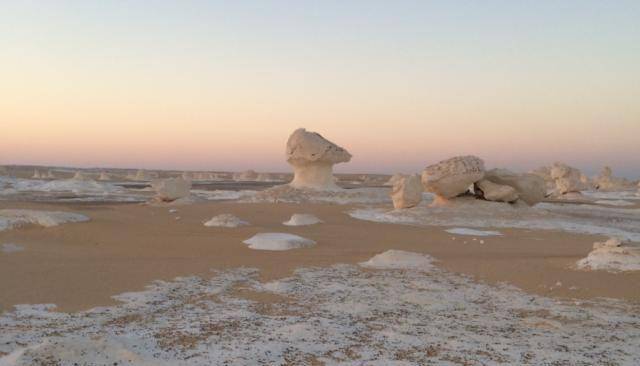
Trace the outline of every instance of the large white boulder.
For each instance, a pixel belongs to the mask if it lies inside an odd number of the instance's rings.
[[[593,250],[589,253],[587,257],[577,262],[577,267],[581,269],[602,270],[613,272],[626,271],[636,271],[640,270],[640,247],[622,243],[620,239],[616,238],[611,238],[605,242],[598,242],[594,243]]]
[[[190,193],[191,185],[192,187],[191,181],[180,178],[169,178],[167,179],[159,179],[152,182],[152,187],[156,193],[156,198],[162,201],[169,202],[185,197],[187,197]]]
[[[551,168],[551,176],[555,181],[557,194],[566,194],[572,192],[578,192],[587,189],[581,178],[583,174],[577,169],[569,166],[565,164],[556,162]]]
[[[288,139],[286,147],[286,152],[287,162],[294,168],[294,179],[288,184],[295,188],[309,188],[319,190],[338,190],[339,188],[334,181],[332,169],[334,164],[350,161],[352,156],[348,151],[332,142],[315,132],[308,132],[303,127],[294,131]]]
[[[426,191],[434,193],[442,199],[447,199],[455,197],[467,191],[470,186],[483,178],[485,173],[484,162],[480,158],[473,156],[459,156],[445,160],[433,165],[426,167],[422,174],[422,183]]]
[[[390,195],[395,209],[401,209],[415,207],[421,202],[423,190],[419,175],[405,175],[396,180],[393,187]]]
[[[516,191],[520,199],[529,205],[534,205],[544,200],[547,192],[545,181],[541,176],[531,173],[518,174],[506,169],[493,169],[486,172],[484,179],[497,184],[513,187]]]
[[[476,192],[483,198],[489,201],[502,202],[506,202],[510,203],[518,200],[519,196],[515,188],[508,185],[504,185],[498,184],[486,179],[483,179],[475,183],[475,188]]]

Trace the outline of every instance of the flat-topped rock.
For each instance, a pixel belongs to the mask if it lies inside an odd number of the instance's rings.
[[[467,191],[470,186],[484,177],[485,170],[483,160],[474,156],[457,156],[429,166],[422,172],[422,183],[426,191],[431,192],[442,198],[447,199],[455,197]]]

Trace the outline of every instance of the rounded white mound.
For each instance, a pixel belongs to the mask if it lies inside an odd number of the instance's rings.
[[[249,248],[257,250],[262,250],[281,251],[307,247],[315,245],[315,241],[291,234],[285,233],[259,233],[248,239],[243,242],[249,246]]]
[[[57,211],[45,211],[22,209],[2,209],[0,212],[0,231],[6,230],[12,228],[30,224],[35,224],[46,227],[50,227],[72,222],[80,222],[89,221],[89,217],[81,214]]]
[[[496,231],[490,231],[480,230],[465,228],[454,228],[445,230],[447,232],[453,234],[459,235],[482,236],[499,236],[503,235],[500,232]]]
[[[23,251],[25,248],[22,246],[17,244],[9,243],[5,243],[0,246],[0,252],[7,253],[11,253]]]
[[[589,253],[587,257],[577,262],[578,269],[593,270],[602,270],[611,272],[632,271],[636,271],[640,270],[640,247],[626,245],[622,243],[620,239],[615,238],[611,238],[605,242],[598,242],[594,243],[593,250]]]
[[[302,226],[311,225],[315,224],[322,223],[322,220],[311,214],[293,214],[289,220],[283,223],[284,225],[291,226]]]
[[[381,269],[407,269],[429,271],[435,267],[433,265],[434,259],[428,255],[418,253],[399,250],[388,250],[369,259],[368,261],[359,263],[359,265],[366,268]]]
[[[204,226],[211,227],[227,227],[232,228],[242,226],[249,225],[249,223],[231,214],[221,214],[213,217],[209,220],[204,223]]]

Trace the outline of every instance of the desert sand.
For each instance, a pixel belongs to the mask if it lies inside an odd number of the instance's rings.
[[[296,268],[359,263],[389,249],[403,250],[429,254],[438,260],[437,266],[492,284],[503,282],[510,283],[527,292],[553,297],[585,299],[608,297],[636,302],[640,301],[640,272],[615,273],[597,271],[576,271],[573,267],[577,261],[587,255],[595,241],[602,240],[603,236],[574,234],[556,231],[499,228],[502,236],[479,237],[455,235],[445,232],[446,227],[419,227],[368,222],[351,218],[347,213],[353,206],[324,204],[284,204],[209,202],[167,208],[141,204],[96,204],[0,202],[0,208],[22,208],[69,211],[88,215],[92,221],[47,228],[32,226],[0,232],[0,242],[20,243],[26,250],[8,255],[0,255],[0,305],[3,312],[18,304],[55,303],[58,311],[77,311],[115,303],[111,296],[130,291],[139,291],[154,280],[193,275],[208,277],[213,269],[248,267],[260,269],[260,280],[267,281],[289,276]],[[286,232],[314,240],[318,244],[308,248],[279,252],[250,250],[241,242],[260,232]],[[235,228],[206,227],[202,224],[214,215],[230,213],[252,224]],[[310,213],[323,220],[324,224],[305,226],[285,226],[281,223],[298,212]]]

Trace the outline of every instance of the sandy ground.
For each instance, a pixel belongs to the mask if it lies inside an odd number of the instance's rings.
[[[24,208],[71,211],[88,215],[92,221],[49,228],[34,226],[0,232],[0,243],[14,243],[24,246],[26,250],[9,254],[0,252],[0,311],[9,310],[12,305],[26,303],[55,303],[60,311],[76,311],[113,303],[111,296],[123,292],[140,290],[154,280],[192,275],[211,276],[211,270],[246,266],[260,269],[263,281],[288,275],[298,267],[327,266],[337,263],[358,263],[390,248],[426,253],[438,258],[440,267],[490,283],[507,282],[529,292],[547,296],[577,298],[610,297],[640,302],[640,273],[613,273],[576,271],[570,268],[577,260],[586,256],[594,243],[604,237],[549,231],[499,229],[505,236],[477,238],[448,234],[440,227],[426,228],[368,222],[351,218],[346,213],[353,207],[340,205],[246,204],[227,202],[212,202],[174,207],[179,211],[171,214],[168,207],[156,207],[140,204],[101,205],[89,204],[48,204],[0,202],[0,208]],[[249,250],[242,241],[259,232],[288,232],[318,241],[316,247],[280,252]],[[203,227],[203,222],[220,213],[231,213],[250,222],[251,226],[236,228],[219,228]],[[324,220],[324,224],[302,227],[289,227],[282,225],[294,213],[311,213]]]

